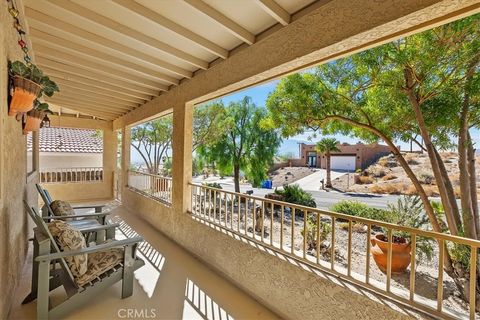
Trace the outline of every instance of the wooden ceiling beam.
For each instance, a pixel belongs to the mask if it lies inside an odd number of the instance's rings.
[[[265,12],[271,16],[281,24],[285,26],[289,24],[291,20],[291,16],[288,12],[275,2],[275,0],[256,0],[256,2]]]
[[[74,101],[63,98],[56,98],[55,96],[50,98],[46,99],[47,102],[50,102],[58,106],[75,107],[79,112],[83,111],[79,108],[83,108],[84,110],[88,110],[91,112],[96,112],[99,114],[101,114],[113,116],[118,116],[123,114],[126,112],[118,111],[114,111],[102,108],[97,106],[98,107],[92,106],[92,105],[85,102],[76,100]]]
[[[36,61],[38,65],[56,70],[66,74],[69,76],[80,76],[84,79],[90,79],[89,83],[84,84],[91,84],[92,81],[98,83],[98,85],[110,85],[121,88],[123,94],[142,99],[150,100],[152,96],[158,96],[159,91],[151,89],[114,78],[106,76],[97,72],[89,71],[73,66],[46,58],[40,57],[36,57]],[[163,91],[169,90],[166,85]]]
[[[141,104],[150,99],[143,99],[130,96],[123,94],[121,89],[113,86],[109,86],[99,82],[92,80],[80,77],[63,73],[63,72],[45,67],[40,64],[38,65],[42,67],[42,71],[49,76],[57,78],[77,87],[81,86],[81,87],[85,86],[84,89],[91,92],[97,93],[101,93],[106,96],[127,102],[132,103],[136,103]]]
[[[144,66],[137,64],[126,58],[122,58],[93,49],[90,48],[59,37],[54,36],[34,28],[30,28],[30,34],[34,47],[36,43],[41,43],[49,47],[56,47],[56,49],[73,51],[87,58],[104,63],[117,65],[135,72],[140,73],[162,80],[171,84],[178,84],[178,79],[167,75],[166,74]]]
[[[224,59],[228,58],[228,51],[220,46],[205,38],[184,27],[141,5],[133,1],[127,0],[112,0],[117,4],[135,13],[144,18],[149,20],[170,31],[173,32],[194,43],[206,50]]]
[[[119,116],[115,114],[105,113],[96,109],[92,109],[73,104],[57,102],[51,100],[47,100],[47,103],[48,102],[59,107],[63,107],[80,113],[85,115],[99,117],[108,120],[113,120],[119,117]]]
[[[69,64],[87,70],[107,75],[118,79],[127,80],[137,84],[145,86],[151,89],[155,89],[160,90],[166,87],[165,85],[136,75],[133,75],[127,72],[119,70],[113,67],[108,67],[100,63],[93,62],[89,60],[68,53],[62,52],[39,44],[35,44],[34,48],[36,56],[41,56],[53,60]]]
[[[117,106],[114,104],[101,102],[92,98],[86,97],[82,97],[78,95],[75,97],[70,96],[69,94],[63,93],[58,93],[51,98],[57,100],[67,103],[81,103],[88,107],[97,108],[102,108],[106,111],[117,113],[124,113],[136,109],[133,107]]]
[[[198,11],[210,18],[236,37],[246,43],[252,45],[255,41],[255,35],[250,32],[220,12],[215,9],[204,2],[200,0],[183,0]]]
[[[63,84],[58,84],[61,86],[60,90],[62,90],[54,95],[63,96],[74,98],[78,98],[94,102],[103,103],[101,104],[113,106],[111,108],[117,108],[121,109],[130,110],[138,106],[138,104],[129,103],[129,104],[123,101],[114,100],[114,99],[104,96],[100,94],[82,90],[74,87],[74,86],[70,87]]]
[[[74,25],[67,23],[45,14],[28,7],[25,8],[25,13],[28,18],[49,26],[64,32],[71,33],[71,34],[84,39],[97,45],[128,55],[133,59],[139,59],[160,67],[163,65],[166,69],[166,62],[160,59],[148,55],[141,51],[129,47],[109,39],[82,29]],[[175,66],[174,69],[184,77],[191,77],[192,73],[191,72]]]
[[[82,16],[82,17],[112,30],[118,33],[133,39],[167,54],[177,59],[181,60],[201,69],[208,69],[208,62],[205,61],[183,51],[173,47],[157,39],[153,38],[135,30],[123,25],[119,29],[119,23],[116,21],[101,15],[89,9],[72,2],[63,0],[50,0],[50,2],[55,4],[55,5],[64,9]]]

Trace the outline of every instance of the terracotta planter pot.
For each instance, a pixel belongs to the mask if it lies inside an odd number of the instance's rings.
[[[23,128],[23,133],[25,134],[32,131],[38,131],[40,128],[43,119],[45,115],[45,113],[43,112],[34,110],[27,113],[26,121]]]
[[[33,102],[38,95],[41,89],[40,85],[36,83],[26,79],[18,76],[14,76],[13,80],[14,84],[14,90],[9,110],[9,116],[15,116],[17,113],[30,111],[33,107]]]
[[[404,272],[409,265],[411,261],[411,246],[409,242],[404,238],[398,237],[394,237],[392,245],[392,264],[391,269],[392,273],[400,273]],[[377,265],[381,271],[386,272],[387,267],[388,249],[388,241],[386,235],[382,234],[376,234],[370,238],[372,246],[370,250],[375,261]]]

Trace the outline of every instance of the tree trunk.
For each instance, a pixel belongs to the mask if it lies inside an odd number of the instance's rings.
[[[331,170],[330,165],[331,167],[330,158],[330,154],[328,151],[326,154],[326,187],[328,188],[332,188],[331,177]]]
[[[449,199],[452,204],[454,215],[454,219],[457,225],[462,225],[462,222],[458,208],[456,197],[454,191],[453,186],[449,178],[449,176],[443,161],[442,162],[441,157],[436,148],[434,146],[434,151],[437,158],[437,159],[442,176],[444,179],[446,187],[448,190],[452,190],[447,193],[450,199]]]
[[[440,171],[438,160],[435,153],[433,145],[424,120],[419,101],[414,91],[414,85],[415,87],[413,72],[414,71],[409,68],[404,69],[406,86],[405,91],[418,123],[421,135],[425,144],[425,147],[427,151],[439,191],[449,229],[452,235],[458,235],[458,225],[456,224],[455,217],[454,209],[450,200],[451,196],[448,195],[448,191],[445,184],[445,180]]]
[[[426,193],[418,179],[397,147],[386,135],[376,128],[370,125],[355,121],[351,119],[344,117],[336,115],[332,115],[320,120],[320,122],[325,121],[337,120],[369,131],[377,136],[381,139],[387,144],[397,160],[405,171],[407,175],[414,185],[421,200],[427,215],[434,231],[442,233],[442,231],[436,216]]]
[[[240,175],[240,166],[238,164],[234,164],[234,182],[235,192],[240,193],[240,187],[239,183]]]
[[[459,157],[458,164],[460,172],[460,181],[461,203],[463,223],[465,235],[470,238],[476,239],[477,237],[476,223],[474,219],[470,186],[470,179],[468,161],[468,150],[469,146],[468,135],[468,121],[469,99],[468,94],[466,92],[460,114],[460,125],[458,137],[458,153]]]
[[[477,232],[477,238],[479,237],[480,229],[479,208],[478,204],[477,187],[476,178],[475,155],[475,151],[472,139],[469,132],[467,132],[468,146],[467,156],[468,168],[470,179],[471,201],[472,201],[473,213],[475,224]]]

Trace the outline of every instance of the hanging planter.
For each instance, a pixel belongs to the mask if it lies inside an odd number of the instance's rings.
[[[41,86],[34,82],[25,78],[18,76],[13,76],[13,93],[9,109],[9,116],[14,116],[18,113],[30,111],[33,107],[33,102],[37,97],[41,90]]]
[[[9,116],[14,116],[18,114],[27,112],[33,109],[35,99],[40,98],[44,94],[50,98],[55,92],[59,90],[57,85],[46,76],[44,75],[42,71],[32,64],[28,65],[28,66],[19,61],[9,63],[9,72],[13,80],[12,98],[9,107]]]
[[[38,131],[41,127],[48,126],[50,122],[47,115],[53,113],[49,109],[48,103],[41,103],[36,100],[34,101],[35,108],[27,113],[25,122],[23,128],[23,133],[26,134],[29,132]]]

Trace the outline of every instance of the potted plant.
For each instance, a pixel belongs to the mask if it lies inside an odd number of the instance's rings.
[[[423,211],[421,201],[418,196],[405,196],[398,199],[396,205],[389,204],[388,222],[399,225],[420,229],[425,229],[428,225],[428,218]],[[394,231],[392,237],[392,261],[391,272],[398,273],[404,272],[411,262],[411,234],[400,231]],[[377,233],[370,238],[372,246],[370,250],[373,257],[379,269],[385,272],[387,268],[388,248],[388,239],[386,233]],[[419,260],[427,259],[431,260],[433,256],[433,251],[432,240],[428,238],[417,236],[416,243],[416,252]]]
[[[55,92],[59,90],[55,82],[51,81],[47,75],[46,77],[39,68],[33,64],[28,66],[20,61],[15,61],[13,62],[9,62],[9,72],[12,77],[13,85],[13,90],[12,97],[9,108],[9,115],[14,116],[18,113],[22,113],[27,112],[33,109],[35,99],[40,98],[44,94],[50,98]]]
[[[23,130],[25,134],[30,131],[38,131],[42,126],[43,128],[43,123],[49,121],[47,115],[53,113],[49,109],[49,105],[46,103],[41,103],[36,99],[33,104],[35,105],[33,109],[27,112],[26,120],[24,125]]]

